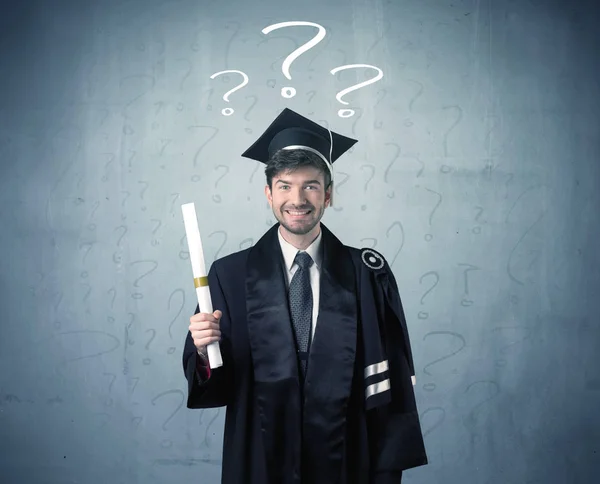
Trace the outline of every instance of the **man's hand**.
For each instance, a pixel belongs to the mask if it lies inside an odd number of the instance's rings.
[[[220,319],[223,313],[219,310],[215,310],[213,314],[207,313],[198,313],[193,315],[190,319],[189,331],[190,331],[195,346],[200,353],[205,353],[207,345],[216,341],[220,341],[221,337],[220,326]]]

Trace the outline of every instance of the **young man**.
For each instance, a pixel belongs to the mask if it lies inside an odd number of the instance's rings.
[[[267,163],[265,194],[278,221],[254,246],[214,261],[208,275],[214,314],[195,313],[191,318],[183,355],[183,367],[188,383],[187,408],[226,407],[222,472],[222,484],[399,484],[404,469],[428,464],[413,390],[414,366],[406,324],[395,278],[386,260],[377,251],[344,246],[320,221],[333,193],[331,164],[357,141],[330,131],[286,108],[243,156]],[[211,371],[206,356],[206,345],[219,340],[224,365]]]

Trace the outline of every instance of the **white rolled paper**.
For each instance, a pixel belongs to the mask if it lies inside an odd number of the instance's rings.
[[[213,309],[204,257],[203,249],[201,239],[194,202],[181,205],[187,239],[189,252],[193,275],[200,312],[212,314],[214,310]],[[207,350],[210,368],[217,368],[223,365],[219,342],[213,342],[207,346]]]

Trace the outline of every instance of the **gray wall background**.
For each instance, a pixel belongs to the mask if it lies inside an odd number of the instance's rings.
[[[180,352],[196,302],[180,205],[195,201],[208,262],[254,243],[275,220],[262,193],[265,182],[262,166],[239,156],[285,106],[360,140],[351,153],[335,163],[337,208],[327,210],[323,221],[348,245],[378,248],[393,266],[405,308],[417,365],[417,395],[430,465],[405,472],[406,483],[592,483],[597,475],[600,389],[599,326],[599,108],[597,11],[592,2],[501,0],[379,0],[282,2],[120,1],[97,2],[25,2],[4,5],[0,16],[1,302],[3,319],[0,329],[0,455],[1,483],[220,483],[224,409],[187,410]],[[328,29],[326,39],[292,63],[289,82],[280,70],[285,57],[315,35],[315,28],[293,27],[262,35],[263,27],[292,19],[316,22]],[[355,69],[329,74],[335,66],[368,63],[383,69],[383,80],[345,95],[346,107],[334,98],[339,91],[374,76],[372,69]],[[211,73],[236,68],[248,74],[250,83],[223,101],[223,95],[242,81],[236,74],[210,79]],[[279,92],[283,86],[295,86],[298,95],[285,100]],[[356,108],[354,117],[338,118],[338,108]],[[225,106],[236,110],[230,117],[220,114]]]

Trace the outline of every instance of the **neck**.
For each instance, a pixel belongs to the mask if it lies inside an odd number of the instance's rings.
[[[309,233],[302,235],[295,234],[290,232],[284,227],[280,224],[279,230],[282,236],[286,241],[299,250],[306,250],[314,241],[319,235],[321,230],[319,222]]]

